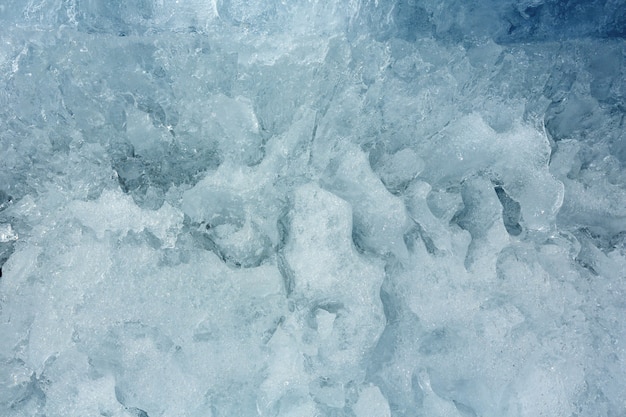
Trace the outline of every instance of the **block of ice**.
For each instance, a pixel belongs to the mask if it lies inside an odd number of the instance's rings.
[[[99,238],[103,238],[107,232],[125,234],[130,231],[139,232],[145,229],[161,240],[166,247],[174,244],[178,230],[182,226],[183,214],[166,203],[156,212],[146,211],[136,206],[130,197],[124,195],[118,190],[105,190],[98,200],[90,202],[76,201],[69,205],[71,213],[84,225],[92,229]]]
[[[417,177],[423,169],[424,163],[418,155],[410,148],[405,148],[389,156],[383,156],[381,161],[377,161],[376,171],[387,188],[393,193],[398,193],[407,187],[411,181]]]
[[[512,133],[505,135],[498,134],[481,119],[473,115],[456,122],[445,129],[437,140],[425,145],[429,147],[429,158],[423,175],[427,181],[443,184],[450,180],[450,176],[462,178],[477,172],[486,172],[492,180],[500,183],[510,197],[520,204],[522,223],[527,227],[533,229],[546,229],[553,221],[563,202],[563,185],[551,175],[548,169],[550,150],[547,139],[529,126],[518,126]],[[455,160],[453,167],[442,175],[442,169],[450,158]],[[515,153],[515,158],[509,159],[511,153]]]
[[[471,267],[476,261],[491,259],[493,268],[495,268],[495,259],[493,255],[497,253],[508,244],[509,240],[505,227],[502,215],[502,207],[491,182],[484,178],[467,178],[462,186],[461,194],[463,201],[464,209],[456,214],[452,221],[471,234],[472,238],[465,263],[467,267]]]
[[[288,243],[285,248],[283,274],[284,280],[293,280],[290,296],[294,305],[292,315],[269,342],[276,354],[282,352],[273,362],[270,374],[263,384],[263,409],[269,411],[288,401],[291,395],[303,402],[309,394],[324,407],[342,408],[346,401],[348,384],[362,381],[364,376],[358,365],[377,340],[383,327],[383,314],[378,292],[383,275],[379,265],[364,260],[354,249],[351,238],[352,218],[350,207],[345,201],[314,184],[307,184],[295,189],[293,209],[289,217]],[[288,363],[278,357],[289,357]]]
[[[208,117],[212,126],[209,134],[217,137],[222,151],[227,158],[250,165],[256,165],[262,157],[262,138],[259,131],[259,124],[250,101],[244,97],[229,98],[223,95],[218,95],[209,102]]]
[[[375,417],[373,416],[388,417],[392,415],[386,400],[377,386],[366,386],[360,391],[358,400],[353,407],[353,411],[357,417]]]
[[[361,246],[365,250],[369,250],[381,255],[391,253],[399,257],[405,257],[406,249],[402,237],[408,225],[406,210],[400,199],[390,194],[380,179],[372,170],[364,153],[355,147],[346,147],[345,152],[332,161],[328,168],[324,178],[323,185],[353,205],[354,228],[351,232],[356,244]],[[416,162],[418,167],[412,167],[412,171],[419,169],[419,159],[411,155],[407,155],[411,162]],[[415,176],[408,172],[409,179]]]
[[[0,227],[0,243],[6,243],[14,241],[18,239],[18,236],[12,227],[11,224],[1,224]]]
[[[194,223],[197,238],[205,248],[213,251],[230,265],[248,267],[256,266],[267,259],[273,251],[273,246],[278,243],[277,222],[284,206],[271,189],[270,176],[265,176],[264,166],[252,168],[246,167],[237,167],[227,162],[212,175],[208,176],[193,187],[183,193],[181,207],[183,211]]]

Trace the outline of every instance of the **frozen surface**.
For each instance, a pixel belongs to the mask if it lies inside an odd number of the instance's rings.
[[[626,409],[626,3],[622,0],[344,1],[206,0],[0,0],[0,416],[218,417],[243,416],[447,417],[624,416]]]

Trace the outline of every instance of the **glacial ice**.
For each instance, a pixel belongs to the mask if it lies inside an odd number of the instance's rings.
[[[626,414],[626,207],[626,5],[623,0],[483,0],[479,2],[419,0],[284,1],[270,0],[0,0],[0,281],[0,416],[218,417],[223,416],[443,417],[620,416]]]

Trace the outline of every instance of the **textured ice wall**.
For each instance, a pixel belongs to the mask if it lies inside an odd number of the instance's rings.
[[[623,1],[417,1],[62,0],[3,0],[0,9],[0,416],[350,416],[618,416],[626,414],[626,126],[626,6]]]

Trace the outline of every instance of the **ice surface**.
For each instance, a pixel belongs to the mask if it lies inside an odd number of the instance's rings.
[[[224,417],[229,416],[463,417],[618,416],[626,415],[626,131],[626,6],[622,0],[409,1],[143,0],[0,0],[0,280],[0,416]]]
[[[387,417],[392,416],[389,407],[379,388],[375,386],[369,386],[363,388],[359,394],[359,398],[353,408],[354,413],[358,417],[375,417],[373,416]]]

